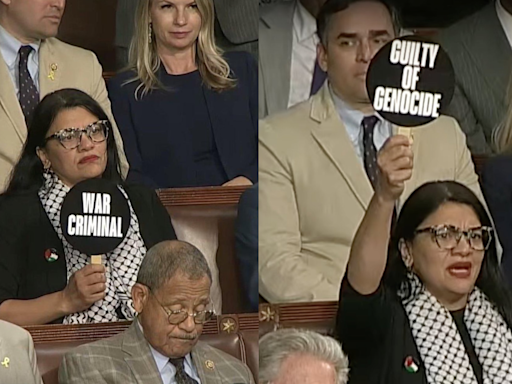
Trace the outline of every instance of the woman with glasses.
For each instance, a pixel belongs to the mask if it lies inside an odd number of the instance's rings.
[[[512,382],[512,300],[501,275],[496,252],[496,242],[489,216],[478,198],[466,187],[453,181],[431,182],[419,187],[405,202],[391,235],[390,230],[396,200],[403,191],[404,181],[410,177],[409,171],[402,169],[387,177],[382,177],[354,240],[346,273],[341,286],[337,325],[337,335],[348,355],[351,366],[351,384],[358,383],[420,383],[429,384],[446,383],[489,384]]]
[[[12,173],[8,187],[0,199],[0,318],[19,325],[42,324],[53,322],[76,323],[102,322],[131,319],[135,316],[130,290],[135,283],[137,272],[148,248],[163,240],[176,238],[169,216],[154,192],[144,187],[126,185],[119,174],[119,159],[108,118],[96,101],[80,90],[64,89],[47,95],[36,108],[22,154]],[[76,183],[93,178],[101,178],[115,183],[129,202],[131,222],[125,238],[117,248],[106,255],[106,266],[89,264],[89,258],[75,249],[64,238],[59,218],[62,201],[66,194]]]

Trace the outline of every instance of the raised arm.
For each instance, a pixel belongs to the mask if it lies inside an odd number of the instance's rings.
[[[401,134],[388,139],[378,156],[378,163],[381,173],[378,185],[364,217],[357,231],[352,244],[347,270],[347,277],[352,287],[359,293],[365,295],[374,293],[379,286],[386,264],[392,216],[396,201],[404,191],[404,182],[412,177],[413,155],[409,139]]]

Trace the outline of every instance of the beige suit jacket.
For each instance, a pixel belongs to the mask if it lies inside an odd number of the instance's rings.
[[[260,122],[259,139],[259,288],[261,295],[271,302],[297,302],[337,300],[341,281],[347,263],[352,240],[373,194],[373,190],[365,172],[362,162],[358,157],[335,108],[328,86],[324,85],[320,92],[309,100],[283,113],[272,116]],[[411,180],[406,183],[404,193],[398,203],[400,207],[415,188],[426,182],[437,180],[455,180],[469,187],[483,200],[477,177],[463,134],[454,118],[442,116],[432,123],[413,129],[414,168]],[[395,134],[398,127],[393,127]]]
[[[114,136],[118,147],[123,175],[127,175],[128,165],[124,152],[122,141],[113,117],[104,81],[102,77],[102,68],[94,53],[62,42],[55,38],[50,38],[42,41],[39,52],[39,75],[40,95],[41,99],[49,93],[64,88],[77,88],[91,95],[102,107],[113,124]],[[27,135],[27,129],[23,113],[16,95],[15,88],[8,71],[7,66],[0,53],[0,191],[5,189],[12,168],[17,162]],[[54,72],[53,80],[49,77],[52,65],[57,68]]]
[[[36,356],[32,339],[29,333],[22,328],[7,322],[0,320],[0,384],[43,384],[37,365]]]
[[[136,320],[128,330],[114,337],[83,345],[65,355],[59,370],[59,384],[163,384],[161,377],[148,344]],[[204,343],[198,342],[191,352],[193,362],[202,384],[255,384],[250,369],[238,359]]]

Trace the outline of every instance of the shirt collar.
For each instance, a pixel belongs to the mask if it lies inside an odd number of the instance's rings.
[[[13,68],[15,64],[18,54],[19,49],[24,45],[18,40],[10,34],[2,27],[0,25],[0,52],[8,67]],[[41,41],[37,41],[37,42],[29,44],[34,50],[37,54],[39,50]]]
[[[159,372],[161,374],[165,367],[169,362],[170,358],[164,355],[152,347],[152,345],[148,342],[147,342],[149,347],[151,351]],[[193,366],[191,357],[190,353],[185,356],[185,361],[184,363],[190,367],[192,367]],[[144,334],[144,331],[142,326],[138,320],[137,322],[138,326],[139,326],[142,333]]]
[[[361,111],[353,108],[346,102],[336,95],[330,86],[329,87],[330,93],[340,117],[352,141],[354,141],[359,137],[361,129],[361,124],[365,116],[368,116]],[[372,114],[378,118],[376,129],[381,130],[386,130],[388,125],[376,112]]]
[[[297,41],[302,42],[308,39],[316,34],[317,28],[316,20],[306,9],[298,0],[297,5],[295,9],[293,23],[294,28],[294,32],[297,38]]]

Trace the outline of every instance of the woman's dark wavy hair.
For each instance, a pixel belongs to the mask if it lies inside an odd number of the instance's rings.
[[[415,236],[414,232],[424,220],[432,214],[444,203],[451,202],[467,205],[472,208],[478,217],[482,226],[492,226],[491,220],[485,208],[473,192],[465,186],[453,181],[439,181],[426,183],[413,192],[404,204],[392,234],[388,252],[388,262],[383,282],[392,292],[397,292],[403,283],[407,283],[407,271],[402,259],[399,247],[399,243],[402,238],[407,242],[411,242]],[[480,272],[475,285],[481,289],[495,306],[506,322],[509,328],[512,328],[512,296],[502,273],[497,256],[495,234],[493,233],[491,244],[485,253]]]
[[[77,89],[62,89],[49,94],[44,97],[35,109],[28,131],[28,135],[19,160],[11,173],[9,185],[2,196],[30,192],[39,189],[43,184],[43,165],[36,152],[37,147],[43,148],[45,144],[45,138],[53,122],[61,111],[79,107],[85,109],[100,120],[109,120],[109,134],[107,140],[107,163],[102,178],[110,180],[118,184],[122,183],[119,157],[112,130],[112,125],[106,114],[98,103],[91,96]]]

